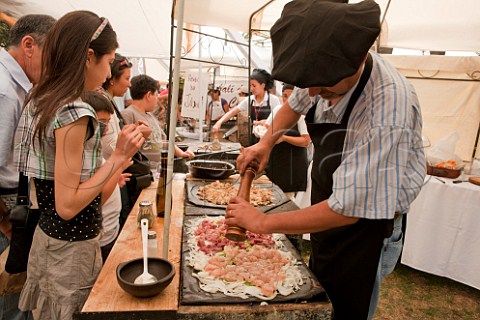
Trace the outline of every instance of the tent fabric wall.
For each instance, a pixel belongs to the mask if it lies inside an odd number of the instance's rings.
[[[457,131],[460,137],[456,147],[456,153],[465,161],[471,161],[476,136],[480,121],[480,81],[478,81],[480,73],[480,57],[417,56],[404,56],[382,55],[388,60],[403,74],[408,77],[415,88],[420,101],[424,125],[423,134],[432,144],[452,131]],[[472,81],[472,76],[478,78]]]

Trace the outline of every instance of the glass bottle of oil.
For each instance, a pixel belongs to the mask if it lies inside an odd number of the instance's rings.
[[[157,217],[163,217],[165,212],[166,189],[167,171],[167,167],[168,151],[161,151],[161,160],[158,167],[157,171],[157,175],[159,176],[157,188],[156,202],[157,212]]]

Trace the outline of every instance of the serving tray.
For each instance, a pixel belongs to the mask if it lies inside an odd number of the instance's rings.
[[[265,300],[250,296],[245,299],[238,297],[227,296],[222,293],[209,293],[200,289],[199,283],[198,279],[193,276],[193,267],[188,266],[187,256],[190,251],[188,244],[188,237],[195,237],[191,234],[188,234],[187,229],[194,219],[202,219],[202,217],[185,216],[183,231],[181,275],[181,304],[203,304],[222,303],[231,304],[261,302]],[[298,266],[302,275],[304,282],[298,291],[286,296],[278,294],[274,299],[266,301],[270,303],[290,301],[298,302],[307,300],[315,296],[318,299],[326,299],[326,295],[324,290],[316,278],[303,261],[300,254],[286,237],[285,235],[280,235],[284,250],[291,252],[298,262]]]
[[[199,188],[216,181],[214,180],[191,180],[186,182],[186,188],[187,200],[191,203],[197,206],[204,207],[208,207],[218,209],[226,209],[227,205],[221,205],[212,203],[206,200],[202,200],[198,198],[197,193]],[[272,183],[266,184],[255,184],[256,187],[264,188],[268,189],[272,189],[273,198],[274,198],[271,204],[265,206],[261,206],[255,207],[264,212],[269,211],[274,207],[277,207],[284,204],[290,200],[280,188],[276,185]],[[238,185],[240,183],[233,183],[234,185]]]

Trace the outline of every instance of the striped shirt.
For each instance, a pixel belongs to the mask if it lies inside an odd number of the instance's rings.
[[[71,103],[61,107],[57,112],[53,120],[47,128],[45,137],[42,149],[37,136],[34,144],[33,137],[36,120],[34,119],[32,109],[34,105],[30,102],[21,115],[15,138],[15,164],[18,170],[22,171],[28,176],[46,180],[54,180],[54,174],[56,147],[54,132],[55,130],[69,125],[83,117],[90,117],[90,122],[93,126],[93,136],[84,142],[83,161],[81,172],[79,172],[80,178],[80,182],[83,182],[92,176],[101,164],[101,147],[100,132],[97,123],[95,110],[89,105],[79,99]]]
[[[373,60],[372,73],[351,114],[348,124],[341,164],[333,174],[333,192],[328,201],[330,208],[336,212],[346,216],[371,219],[393,219],[395,212],[406,213],[422,187],[426,171],[426,165],[421,136],[422,132],[421,112],[417,96],[413,87],[396,69],[375,53],[371,53]],[[351,95],[355,88],[353,88],[336,104],[329,106],[327,101],[319,96],[308,97],[308,89],[295,89],[288,101],[293,111],[305,115],[313,102],[317,104],[315,123],[340,123]]]
[[[8,189],[17,188],[18,184],[18,173],[15,169],[13,156],[15,131],[19,120],[25,99],[32,86],[27,76],[16,60],[4,49],[0,47],[0,104],[1,108],[0,127],[0,187]]]

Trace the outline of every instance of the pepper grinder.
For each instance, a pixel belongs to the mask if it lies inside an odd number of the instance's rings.
[[[237,195],[248,202],[249,202],[250,198],[250,193],[251,185],[255,177],[258,170],[258,164],[255,160],[248,165],[245,171],[245,173],[241,176],[239,189]],[[246,230],[243,228],[238,226],[230,225],[226,231],[225,237],[230,240],[240,242],[245,241],[246,237]]]

